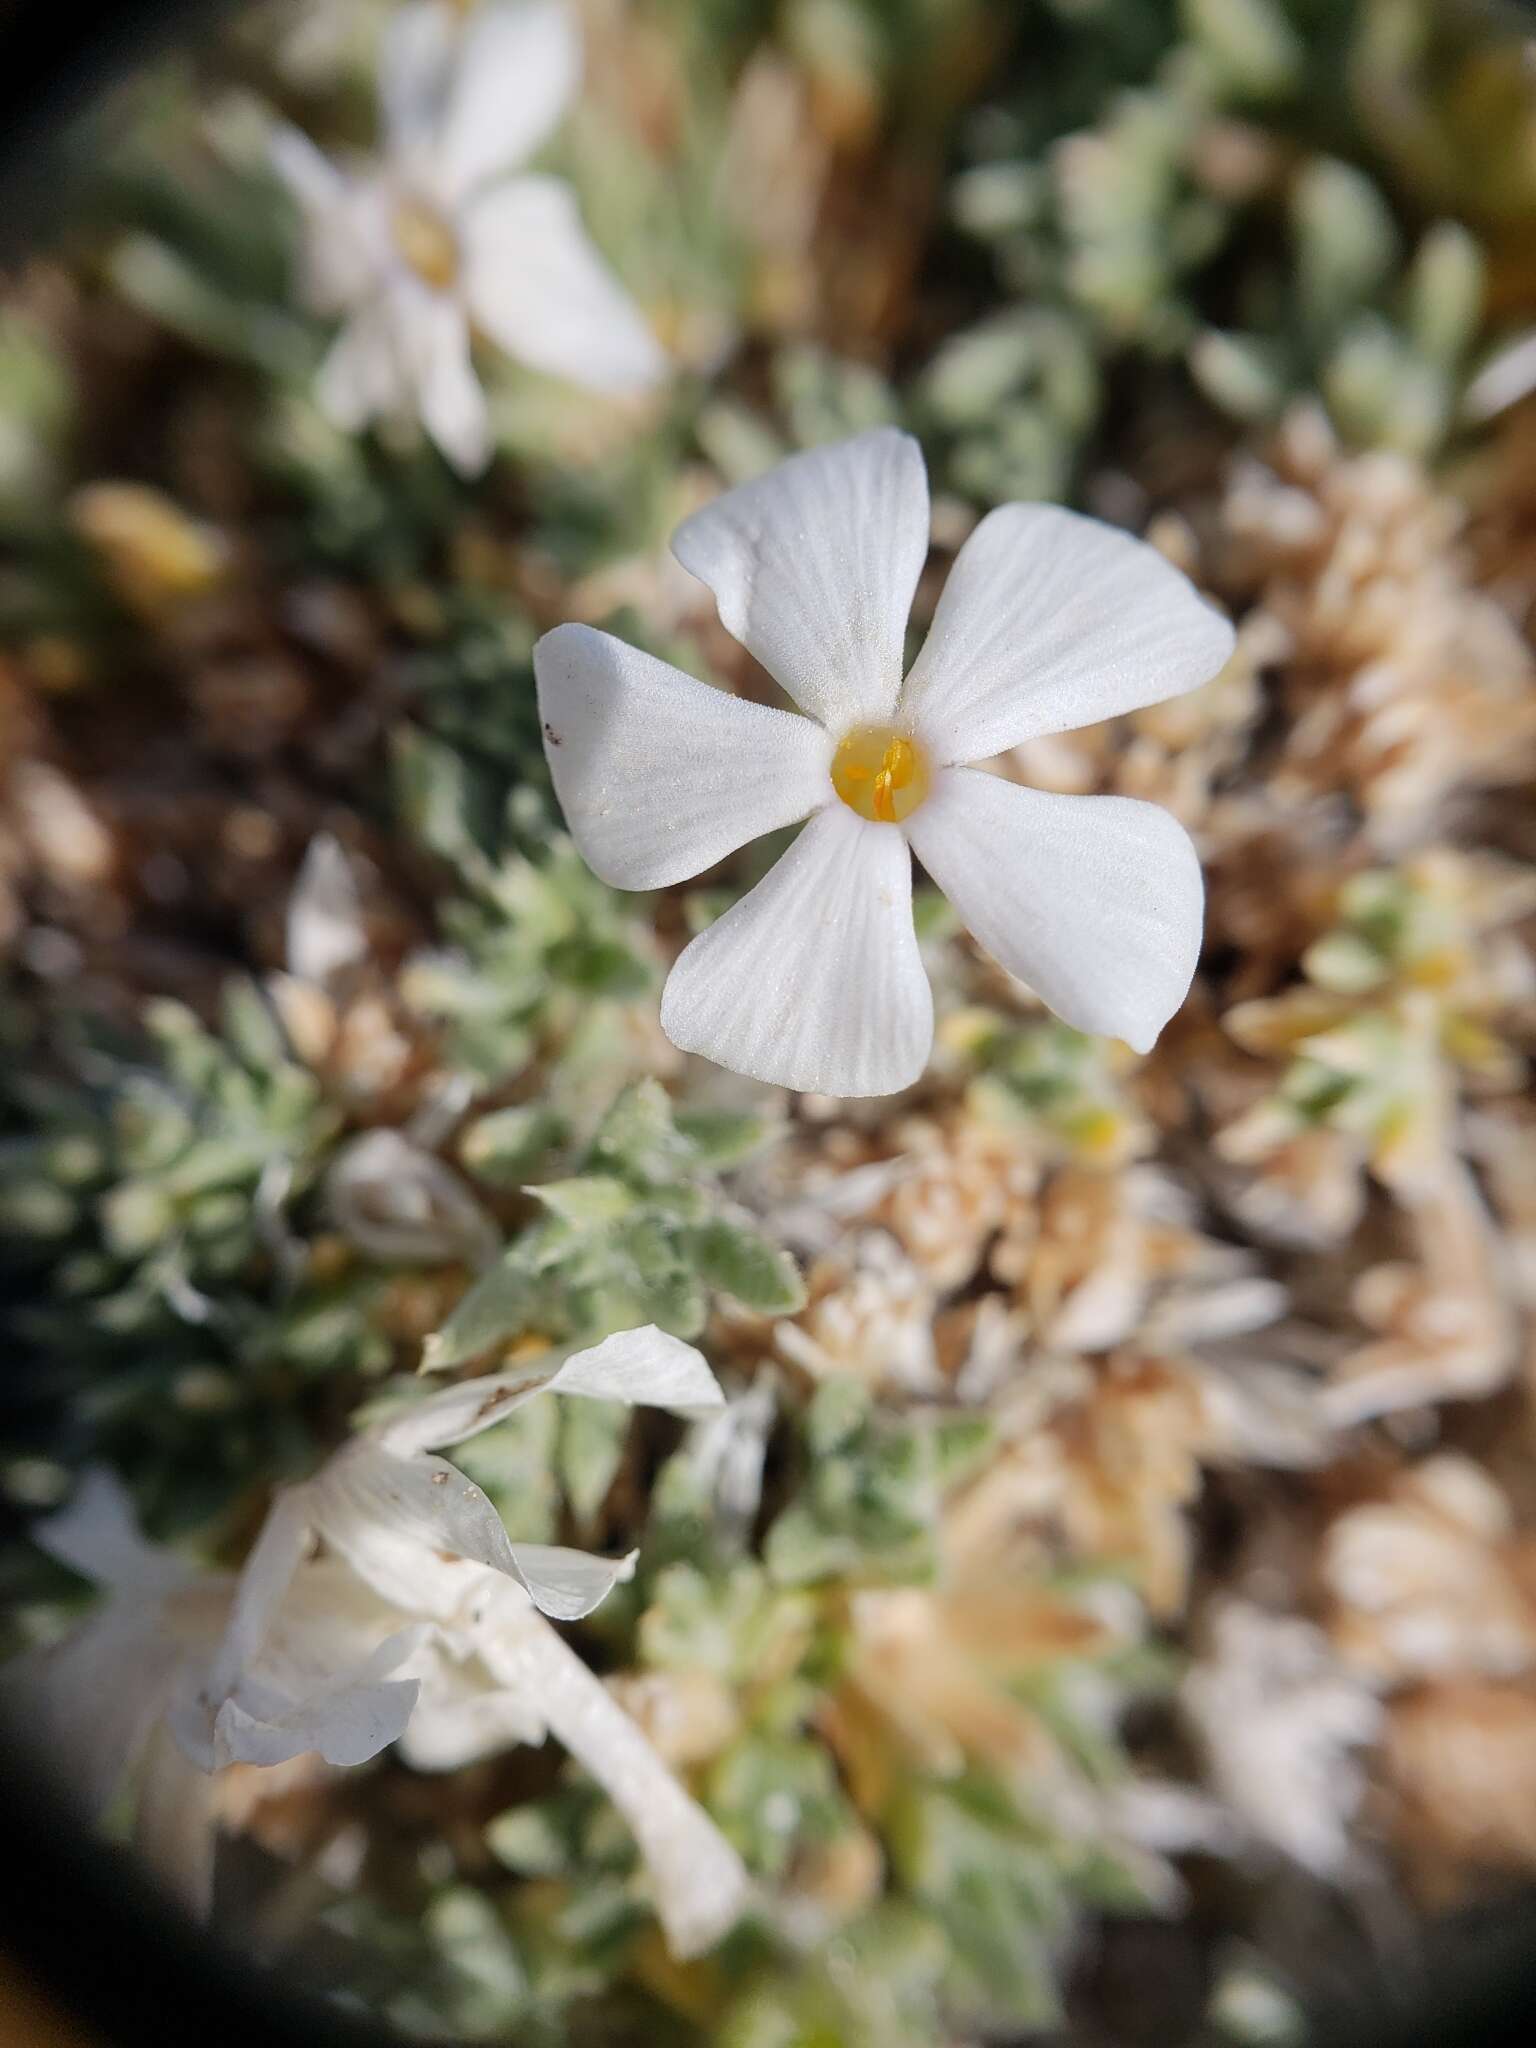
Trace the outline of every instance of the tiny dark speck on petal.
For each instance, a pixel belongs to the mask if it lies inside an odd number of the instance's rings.
[[[432,1483],[440,1486],[446,1484],[448,1475],[442,1472],[435,1472],[430,1475]]]
[[[557,732],[549,722],[545,721],[543,728],[544,734],[549,744],[553,746],[558,746],[562,744],[562,735]]]

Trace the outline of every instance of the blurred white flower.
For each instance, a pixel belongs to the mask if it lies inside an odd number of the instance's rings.
[[[517,0],[464,15],[444,0],[423,0],[396,13],[386,31],[380,74],[382,149],[378,160],[335,165],[298,131],[282,127],[273,138],[273,163],[303,212],[306,231],[304,287],[311,306],[346,323],[319,374],[319,398],[336,424],[355,431],[379,416],[415,413],[449,461],[466,474],[481,470],[491,454],[486,404],[470,358],[472,328],[525,364],[616,395],[641,390],[660,378],[664,360],[656,339],[582,229],[574,193],[562,180],[540,175],[507,176],[543,144],[564,114],[578,82],[581,58],[577,27],[563,0]]]
[[[583,624],[562,624],[537,645],[535,663],[547,757],[571,832],[592,868],[613,886],[650,890],[697,875],[752,838],[810,817],[804,831],[766,877],[682,952],[663,991],[661,1026],[676,1045],[767,1083],[839,1096],[892,1093],[919,1078],[931,1047],[934,1011],[910,912],[914,852],[983,946],[1076,1029],[1117,1035],[1144,1052],[1185,996],[1199,952],[1203,893],[1199,860],[1186,833],[1165,811],[1134,799],[1042,793],[967,766],[1039,737],[1112,717],[1196,688],[1219,671],[1234,645],[1231,628],[1153,548],[1101,523],[1049,505],[1005,505],[984,518],[958,554],[923,650],[902,682],[907,615],[929,545],[928,492],[921,454],[912,438],[886,427],[795,457],[694,514],[673,537],[676,557],[713,590],[721,619],[807,715],[737,699]]]
[[[581,1760],[630,1823],[651,1875],[658,1914],[675,1951],[689,1955],[711,1944],[741,1913],[748,1882],[740,1860],[608,1692],[542,1617],[581,1618],[633,1569],[633,1556],[610,1561],[560,1546],[512,1542],[486,1494],[432,1450],[477,1435],[541,1392],[662,1406],[689,1417],[719,1409],[723,1396],[700,1353],[653,1328],[624,1332],[569,1358],[456,1385],[355,1436],[310,1480],[280,1493],[238,1580],[199,1578],[141,1541],[112,1482],[94,1477],[69,1509],[39,1526],[38,1541],[113,1590],[110,1605],[59,1648],[25,1660],[25,1696],[71,1771],[79,1758],[96,1811],[140,1763],[139,1826],[146,1850],[189,1902],[205,1908],[211,1881],[214,1804],[205,1775],[232,1763],[272,1766],[314,1750],[337,1766],[361,1763],[395,1740],[415,1767],[446,1770],[550,1732]]]

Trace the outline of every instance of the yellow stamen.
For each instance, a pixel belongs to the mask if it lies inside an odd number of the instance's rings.
[[[873,822],[902,823],[927,797],[931,784],[930,768],[920,747],[911,737],[890,727],[858,727],[844,736],[835,753],[830,775],[838,797],[859,815]]]
[[[396,204],[393,216],[394,238],[401,257],[423,282],[433,289],[443,291],[449,289],[458,275],[460,255],[457,237],[450,223],[434,205],[415,197],[404,197]]]

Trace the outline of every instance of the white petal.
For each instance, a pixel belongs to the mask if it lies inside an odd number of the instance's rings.
[[[687,1418],[715,1410],[725,1398],[701,1352],[651,1325],[616,1334],[561,1361],[555,1354],[509,1372],[467,1380],[447,1388],[378,1426],[373,1441],[397,1456],[462,1443],[506,1418],[513,1410],[541,1392],[556,1391],[570,1395],[666,1408]]]
[[[708,1817],[661,1762],[638,1727],[554,1630],[530,1613],[508,1616],[507,1626],[495,1636],[487,1631],[481,1650],[488,1666],[510,1689],[535,1699],[552,1733],[604,1788],[631,1828],[651,1876],[657,1912],[673,1952],[686,1958],[710,1947],[734,1924],[748,1902],[751,1885],[740,1859]]]
[[[298,979],[323,988],[339,972],[367,957],[368,945],[357,884],[350,861],[339,841],[329,833],[319,833],[310,841],[289,899],[286,922],[286,959],[289,972]]]
[[[416,1615],[446,1618],[458,1612],[472,1582],[462,1569],[462,1560],[476,1562],[521,1580],[512,1547],[496,1509],[479,1487],[445,1461],[423,1455],[400,1458],[361,1437],[336,1454],[311,1484],[316,1504],[316,1523],[324,1538],[382,1598]]]
[[[596,1345],[571,1355],[550,1382],[554,1392],[663,1408],[690,1420],[722,1408],[725,1397],[703,1355],[694,1347],[652,1325],[614,1334]]]
[[[902,698],[902,710],[942,765],[979,761],[1037,737],[1067,731],[1191,691],[1218,673],[1235,644],[1231,625],[1198,595],[1189,580],[1147,544],[1098,521],[1050,505],[1010,504],[991,511],[962,546]]]
[[[352,1767],[368,1760],[401,1736],[409,1721],[418,1696],[418,1680],[389,1676],[417,1648],[424,1631],[410,1628],[391,1636],[357,1670],[326,1676],[298,1694],[263,1684],[259,1672],[243,1684],[237,1694],[222,1703],[213,1728],[216,1764],[239,1762],[270,1766],[313,1751],[335,1766]]]
[[[524,176],[477,197],[463,219],[465,295],[474,321],[495,343],[524,364],[591,389],[616,395],[643,391],[664,374],[666,359],[643,315],[585,233],[574,193],[561,180]]]
[[[159,1602],[129,1598],[115,1601],[59,1643],[12,1659],[0,1674],[0,1693],[5,1705],[5,1736],[37,1745],[46,1766],[57,1774],[59,1791],[94,1821],[108,1805],[142,1752],[170,1694],[181,1652],[162,1634]]]
[[[399,1743],[399,1754],[413,1770],[436,1772],[455,1770],[518,1745],[542,1743],[548,1730],[535,1700],[522,1691],[490,1684],[477,1658],[464,1662],[437,1652],[425,1659],[417,1705]]]
[[[1170,815],[1152,804],[1111,796],[1063,796],[1020,787],[979,770],[951,769],[937,776],[932,794],[907,822],[913,849],[978,941],[1011,973],[1027,983],[1065,1022],[1081,1031],[1116,1036],[1145,1053],[1185,997],[1198,959],[1202,929],[1203,882],[1198,856],[1186,832]]]
[[[216,1836],[215,1801],[217,1796],[213,1778],[189,1761],[166,1726],[158,1726],[148,1745],[136,1800],[133,1835],[134,1848],[180,1904],[197,1919],[205,1919],[211,1907]]]
[[[380,1128],[357,1135],[340,1148],[325,1175],[324,1200],[328,1216],[340,1233],[368,1256],[386,1262],[434,1264],[462,1260],[477,1268],[489,1262],[499,1248],[499,1232],[466,1185],[442,1160],[391,1129]]]
[[[298,1568],[313,1546],[317,1492],[312,1483],[281,1488],[274,1496],[261,1529],[241,1571],[225,1632],[210,1671],[208,1694],[216,1700],[230,1694],[238,1684],[242,1673],[254,1662]]]
[[[697,875],[749,840],[802,818],[833,797],[828,771],[832,743],[821,727],[807,718],[749,702],[705,685],[611,636],[580,624],[564,624],[544,636],[533,651],[546,756],[567,823],[584,858],[600,877],[614,886],[637,889],[661,887]]]
[[[162,1591],[188,1577],[187,1568],[169,1552],[147,1542],[141,1534],[131,1499],[119,1479],[108,1468],[97,1466],[84,1471],[67,1506],[30,1526],[29,1539],[51,1556],[95,1583],[122,1591]]]
[[[381,273],[380,194],[375,181],[361,180],[335,165],[300,131],[284,126],[275,131],[269,143],[270,160],[301,212],[303,223],[301,294],[308,307],[319,313],[336,313],[358,303],[376,287]]]
[[[451,86],[458,47],[460,18],[456,9],[440,0],[418,0],[393,12],[385,28],[379,53],[378,80],[383,126],[391,156],[418,156],[436,140]]]
[[[896,826],[868,823],[837,801],[815,817],[761,883],[686,947],[668,977],[661,1005],[661,1027],[674,1044],[757,1080],[794,1089],[844,1096],[881,1095],[907,1087],[920,1076],[932,1045],[932,995],[918,950],[911,912],[911,865],[906,839]]]
[[[446,1461],[420,1453],[403,1459],[362,1438],[335,1457],[315,1484],[321,1532],[364,1580],[387,1600],[406,1610],[443,1619],[455,1617],[473,1605],[474,1582],[455,1566],[462,1560],[486,1566],[516,1581],[537,1604],[568,1620],[590,1611],[631,1568],[629,1559],[613,1563],[556,1547],[512,1544],[492,1503],[479,1487]]]
[[[908,613],[929,545],[927,480],[918,443],[894,428],[881,428],[791,458],[758,479],[729,491],[683,523],[671,543],[679,562],[713,590],[721,621],[799,704],[837,736],[860,723],[885,723],[893,714],[900,690]]]
[[[491,439],[486,399],[471,362],[469,330],[460,306],[448,299],[434,296],[426,307],[412,315],[410,342],[414,350],[420,417],[427,432],[451,465],[462,475],[472,476],[484,469],[491,455]]]
[[[616,1586],[632,1578],[637,1551],[618,1559],[606,1559],[568,1547],[525,1543],[512,1545],[519,1578],[540,1611],[562,1621],[578,1620],[593,1611]]]
[[[345,432],[356,432],[377,417],[399,412],[409,404],[412,390],[390,303],[381,297],[352,315],[332,345],[318,373],[315,390],[319,406],[333,424]]]
[[[580,75],[581,49],[575,21],[563,0],[518,0],[518,4],[485,6],[477,11],[464,29],[445,108],[437,155],[439,190],[446,197],[463,196],[491,175],[525,161],[542,145],[559,122],[573,96]]]
[[[558,1356],[554,1354],[511,1371],[458,1382],[378,1424],[370,1433],[373,1442],[397,1457],[460,1443],[497,1424],[532,1397],[549,1389],[559,1369]]]
[[[285,124],[278,124],[268,139],[268,153],[272,166],[295,202],[306,215],[323,216],[342,203],[347,181],[341,170],[302,132]]]

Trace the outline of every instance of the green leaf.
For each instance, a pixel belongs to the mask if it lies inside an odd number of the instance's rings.
[[[554,1215],[573,1230],[584,1231],[606,1228],[632,1213],[636,1206],[636,1197],[622,1182],[608,1175],[596,1174],[578,1176],[531,1187],[528,1191]]]
[[[559,1113],[542,1104],[531,1104],[494,1111],[471,1122],[459,1139],[458,1156],[465,1168],[482,1181],[497,1187],[522,1187],[532,1171],[569,1138],[569,1124]]]
[[[593,1400],[576,1400],[560,1403],[558,1465],[560,1477],[570,1504],[581,1524],[590,1524],[607,1495],[620,1466],[633,1417],[633,1410],[624,1403]]]
[[[778,1134],[767,1118],[750,1112],[705,1108],[684,1109],[676,1111],[675,1122],[678,1131],[688,1142],[698,1163],[709,1170],[730,1169],[763,1147]]]
[[[690,1233],[689,1244],[700,1275],[707,1285],[733,1297],[745,1307],[766,1314],[791,1314],[803,1307],[807,1295],[795,1261],[748,1222],[719,1217]]]
[[[1393,217],[1377,186],[1362,171],[1340,160],[1322,157],[1310,162],[1298,176],[1292,194],[1292,225],[1296,248],[1297,282],[1304,314],[1315,336],[1330,336],[1381,288],[1399,259],[1400,243]]]
[[[659,1082],[646,1078],[624,1091],[605,1115],[593,1139],[587,1162],[588,1170],[605,1171],[644,1189],[673,1182],[683,1176],[692,1162],[689,1144],[675,1128],[670,1100]]]
[[[426,1339],[421,1362],[422,1372],[440,1372],[471,1361],[529,1329],[533,1290],[519,1241],[514,1243],[499,1263],[484,1274],[463,1297],[441,1328]]]

